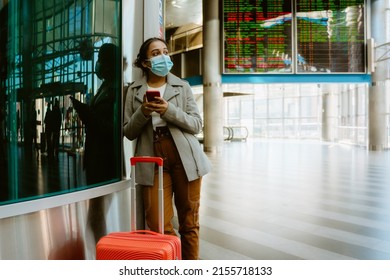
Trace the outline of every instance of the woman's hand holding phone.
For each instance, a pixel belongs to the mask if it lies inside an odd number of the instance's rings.
[[[142,107],[142,112],[143,110],[144,115],[148,117],[153,112],[155,112],[161,115],[163,115],[166,111],[168,107],[168,102],[163,99],[160,95],[160,91],[147,91],[144,98],[144,103]]]

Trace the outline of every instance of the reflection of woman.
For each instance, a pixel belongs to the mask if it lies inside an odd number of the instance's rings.
[[[182,259],[199,259],[199,213],[200,193],[202,176],[208,173],[210,169],[210,164],[195,135],[202,129],[202,120],[190,86],[184,81],[169,72],[172,66],[168,51],[166,42],[158,38],[151,38],[143,43],[134,65],[142,69],[144,77],[136,81],[129,86],[125,107],[124,133],[127,138],[131,140],[137,139],[135,156],[158,156],[163,158],[164,203],[165,207],[164,219],[165,223],[164,230],[166,234],[175,235],[171,221],[174,213],[172,202],[173,197],[177,209],[182,248]],[[136,180],[139,184],[144,185],[144,200],[146,221],[151,230],[158,231],[158,175],[156,169],[151,165],[139,164],[136,174]],[[148,102],[145,96],[148,89],[159,91],[160,95],[156,101]]]
[[[96,74],[103,82],[96,94],[91,100],[90,105],[84,104],[72,97],[71,98],[73,105],[85,127],[86,133],[84,161],[84,167],[86,171],[87,184],[94,184],[119,177],[118,145],[115,143],[117,136],[114,129],[115,119],[115,109],[116,95],[119,90],[116,76],[118,73],[115,68],[118,64],[116,59],[119,54],[118,49],[114,44],[103,44],[99,51],[98,58],[96,65]]]
[[[96,74],[103,82],[96,94],[91,100],[89,105],[84,104],[71,97],[73,105],[85,127],[86,134],[84,160],[84,165],[88,185],[100,183],[117,178],[121,175],[118,147],[119,139],[118,135],[115,131],[117,94],[119,91],[119,85],[116,77],[120,77],[116,67],[120,65],[118,62],[119,51],[118,47],[113,44],[103,44],[99,50],[98,59],[96,63]],[[91,200],[88,212],[88,222],[94,236],[96,243],[106,232],[104,202],[102,197],[98,197]]]

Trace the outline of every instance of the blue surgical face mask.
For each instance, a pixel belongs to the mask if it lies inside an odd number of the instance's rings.
[[[168,55],[163,54],[163,55],[156,56],[149,59],[149,60],[151,63],[151,72],[158,76],[164,77],[168,74],[171,69],[173,65],[173,63]]]

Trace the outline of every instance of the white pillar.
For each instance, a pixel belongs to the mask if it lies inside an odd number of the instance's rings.
[[[165,39],[165,35],[164,20],[163,10],[164,0],[143,0],[144,6],[143,11],[144,19],[144,23],[143,27],[144,33],[144,40],[153,37],[157,37]],[[135,25],[141,28],[142,26],[138,24]],[[136,2],[143,2],[137,0]]]
[[[389,85],[387,81],[389,73],[388,67],[389,61],[385,60],[380,62],[375,61],[375,67],[372,74],[372,84],[369,90],[369,115],[368,113],[369,123],[368,127],[369,135],[368,146],[370,150],[382,150],[387,148],[387,125],[386,106],[387,102],[386,93],[389,89]],[[373,0],[371,3],[371,34],[375,42],[375,46],[379,46],[390,41],[390,29],[388,21],[388,15],[390,6],[389,1]],[[375,48],[374,60],[382,56],[385,49]]]
[[[126,57],[128,64],[126,71],[124,71],[124,82],[129,83],[135,80],[137,77],[141,76],[141,71],[132,67],[132,64],[138,53],[139,49],[146,37],[153,37],[158,36],[158,27],[148,14],[148,12],[144,12],[145,5],[144,5],[143,1],[134,0],[132,1],[122,1],[122,54]],[[136,213],[137,211],[136,221],[137,229],[144,229],[145,227],[144,209],[142,195],[142,188],[137,187],[136,192],[137,194],[136,201]],[[125,176],[128,180],[130,177],[130,158],[134,155],[133,150],[135,145],[135,141],[131,141],[124,137],[123,140],[124,156],[124,160],[126,172]],[[157,14],[158,8],[158,4],[154,10]],[[146,29],[142,27],[146,25]]]
[[[221,38],[220,37],[221,32],[220,28],[219,9],[219,0],[203,0],[203,77],[204,99],[204,150],[207,152],[219,152],[222,150],[223,138],[223,97],[221,72],[220,51]]]
[[[335,93],[338,88],[334,89],[331,85],[327,84],[321,84],[322,96],[322,140],[325,141],[333,142],[337,140],[338,113],[338,98]]]

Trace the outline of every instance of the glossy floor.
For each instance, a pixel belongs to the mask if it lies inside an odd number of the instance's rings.
[[[245,142],[225,142],[222,153],[210,156],[213,164],[213,171],[204,177],[202,189],[201,214],[201,259],[267,259],[271,260],[300,259],[314,260],[345,259],[390,259],[390,151],[375,152],[356,147],[321,142],[307,141],[249,140]]]

